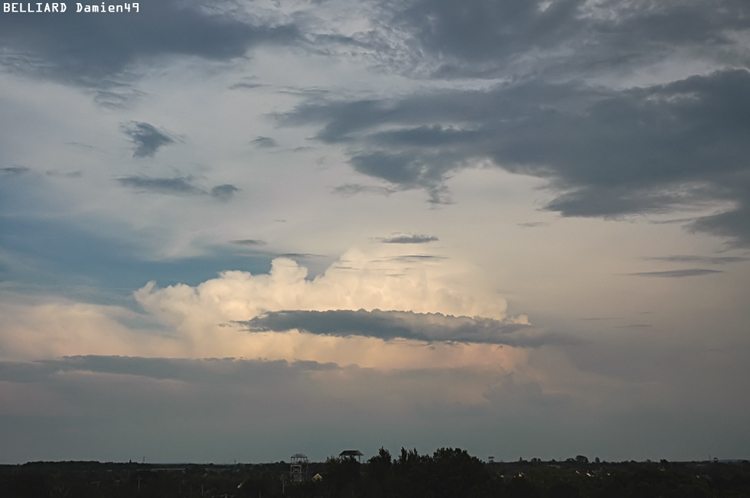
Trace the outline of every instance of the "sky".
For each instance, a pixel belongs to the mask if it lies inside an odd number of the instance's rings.
[[[65,12],[0,12],[0,463],[52,460],[184,462],[272,462],[302,452],[317,462],[348,448],[369,456],[385,449],[459,447],[484,460],[563,459],[581,454],[606,460],[745,458],[750,457],[750,113],[750,2],[737,0],[144,0],[128,12],[84,13],[69,1]]]

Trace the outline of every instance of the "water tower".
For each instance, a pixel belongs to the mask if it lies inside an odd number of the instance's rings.
[[[298,452],[291,457],[290,474],[290,480],[293,482],[302,482],[307,480],[308,466],[309,461],[307,456]]]

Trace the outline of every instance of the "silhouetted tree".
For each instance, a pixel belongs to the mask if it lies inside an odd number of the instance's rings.
[[[333,498],[347,498],[351,496],[356,496],[360,481],[360,464],[355,458],[351,457],[339,458],[332,457],[326,460],[326,472],[325,487]]]
[[[477,495],[489,481],[490,477],[483,463],[477,458],[469,455],[465,450],[449,448],[440,448],[434,452],[432,459],[430,488],[433,490],[434,496],[448,498]]]
[[[549,498],[580,498],[580,492],[578,488],[571,484],[566,482],[556,482],[549,488],[548,495]]]
[[[503,494],[503,498],[541,498],[541,492],[535,485],[523,476],[519,476],[511,479],[505,486]]]

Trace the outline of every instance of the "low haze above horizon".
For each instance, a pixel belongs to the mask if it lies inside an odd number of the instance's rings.
[[[745,0],[144,0],[128,12],[78,13],[72,1],[64,13],[0,13],[0,463],[57,460],[184,462],[272,462],[302,452],[317,461],[351,448],[372,456],[379,449],[459,447],[478,457],[563,459],[580,454],[610,460],[750,458],[750,99],[750,3]]]

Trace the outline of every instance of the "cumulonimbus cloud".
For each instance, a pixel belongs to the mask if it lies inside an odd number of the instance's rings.
[[[506,301],[484,281],[481,272],[464,262],[429,252],[437,249],[427,245],[421,259],[403,258],[405,246],[400,244],[370,244],[364,249],[355,248],[346,252],[322,274],[310,279],[305,268],[289,258],[274,258],[270,273],[252,274],[245,271],[229,271],[196,285],[177,284],[159,288],[154,281],[133,293],[142,313],[119,307],[64,302],[31,304],[20,302],[0,308],[0,348],[8,358],[41,359],[84,354],[197,358],[236,356],[290,361],[298,359],[375,368],[397,368],[475,366],[512,370],[525,362],[526,348],[570,344],[572,339],[531,328],[525,315],[508,317]],[[247,322],[263,332],[247,333]],[[500,349],[494,345],[512,346]]]
[[[355,248],[346,252],[322,274],[310,279],[305,268],[289,258],[274,258],[270,273],[255,275],[241,271],[228,271],[195,287],[180,284],[159,289],[154,281],[135,293],[135,297],[144,308],[157,314],[167,314],[181,321],[186,314],[201,321],[206,320],[213,322],[250,320],[264,313],[288,310],[323,311],[337,310],[382,309],[423,313],[440,313],[459,316],[476,316],[502,320],[506,318],[506,302],[494,293],[486,291],[481,275],[467,264],[436,254],[405,254],[400,244],[381,244],[365,250]]]

